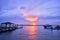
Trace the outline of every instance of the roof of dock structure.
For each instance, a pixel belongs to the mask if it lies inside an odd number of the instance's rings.
[[[15,24],[11,22],[2,22],[4,23],[0,23],[3,24]]]

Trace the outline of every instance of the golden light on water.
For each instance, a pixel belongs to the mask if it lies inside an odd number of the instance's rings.
[[[28,38],[32,40],[36,40],[36,34],[35,36],[36,32],[36,26],[28,26],[26,29],[27,31],[28,36],[29,34]]]
[[[28,25],[27,30],[29,34],[30,35],[35,34],[36,29],[35,26],[29,26]]]

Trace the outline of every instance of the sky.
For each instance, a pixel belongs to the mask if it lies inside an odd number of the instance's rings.
[[[14,21],[23,20],[24,18],[22,15],[21,9],[22,10],[21,8],[23,7],[26,12],[26,14],[28,14],[30,16],[36,16],[40,18],[40,19],[44,18],[51,19],[52,18],[53,19],[57,18],[55,19],[60,19],[60,7],[59,3],[60,5],[60,0],[0,0],[0,22],[7,21],[12,21],[13,20]]]

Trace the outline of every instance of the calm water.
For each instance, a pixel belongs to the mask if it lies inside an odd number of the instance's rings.
[[[18,29],[14,31],[10,32],[2,33],[0,33],[0,40],[60,40],[60,30],[52,30],[54,31],[45,29],[41,26],[23,26],[23,29]]]

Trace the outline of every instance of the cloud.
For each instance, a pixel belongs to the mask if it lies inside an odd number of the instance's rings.
[[[28,13],[26,14],[33,16],[43,17],[47,17],[50,16],[48,17],[53,16],[59,16],[60,12],[59,13],[60,9],[60,4],[59,6],[60,1],[58,0],[4,0],[6,1],[0,0],[1,7],[0,16],[1,17],[8,17],[17,16],[15,17],[19,16],[17,17],[22,17],[21,13],[21,9],[20,9],[22,6],[26,8],[26,10]]]

